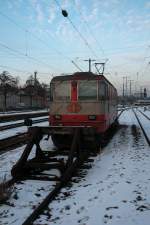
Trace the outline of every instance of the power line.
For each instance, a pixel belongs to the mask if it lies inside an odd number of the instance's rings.
[[[144,64],[147,58],[149,58],[147,55],[150,47],[149,45],[147,49],[146,47],[145,54],[145,56],[143,62],[143,63],[140,68],[138,72],[139,73],[143,74],[144,75],[144,73],[148,65],[148,63],[145,67],[145,69],[143,68],[144,66]],[[143,70],[143,73],[142,72]]]
[[[65,56],[65,58],[67,58],[75,67],[81,71],[84,71],[76,64],[78,63],[76,63],[69,57],[65,55],[61,52],[59,50],[59,54],[63,56]],[[49,36],[48,32],[46,32],[48,35]],[[52,38],[51,35],[50,37]]]
[[[42,62],[42,61],[35,58],[31,56],[29,56],[19,51],[9,47],[9,46],[6,45],[0,42],[0,46],[1,46],[6,49],[8,49],[8,50],[17,54],[28,58],[34,61],[44,65],[50,68],[51,69],[52,69],[49,65],[44,62]]]
[[[92,37],[94,40],[96,44],[97,42],[97,44],[103,55],[104,55],[104,50],[100,45],[98,41],[94,35],[93,36],[93,32],[89,26],[89,25],[85,19],[80,9],[76,4],[75,1],[76,0],[73,0],[75,6],[76,6],[77,10],[79,13],[81,18],[86,26],[89,33]]]
[[[67,17],[68,19],[68,20],[73,27],[79,35],[84,42],[85,44],[96,58],[98,58],[94,51],[91,47],[88,42],[84,37],[82,34],[77,28],[70,18],[71,17]]]
[[[17,27],[25,32],[25,34],[27,39],[27,36],[28,32],[30,34],[36,39],[46,46],[47,47],[51,49],[49,45],[44,41],[40,38],[35,35],[33,35],[35,34],[27,29],[23,28],[20,24],[16,23],[13,19],[9,17],[0,11],[0,15],[4,17],[12,23],[17,26]],[[69,59],[74,66],[79,69],[80,68],[76,65],[78,64],[73,63],[71,59],[63,54],[63,53],[57,50],[57,49],[53,47],[53,48],[58,55],[66,56],[64,57],[68,59]],[[25,54],[27,57],[28,44],[26,39],[26,54]]]
[[[82,72],[84,71],[72,60],[72,62],[76,68],[77,68]]]
[[[8,19],[6,20],[8,20],[19,28],[25,32],[26,32],[26,36],[28,32],[30,34],[33,36],[33,37],[42,43],[47,47],[51,47],[46,43],[44,42],[46,41],[44,41],[40,38],[35,35],[33,35],[35,34],[27,29],[23,28],[20,24],[16,23],[13,19],[9,17],[0,11],[0,15],[1,15],[6,18]],[[56,50],[59,55],[61,53],[55,49],[55,52]]]
[[[0,65],[0,68],[7,68],[13,70],[17,72],[26,73],[32,74],[32,72],[30,71],[23,70],[16,68],[4,65]],[[39,75],[40,74],[50,75],[50,73],[42,72],[43,71],[38,71]]]
[[[17,72],[26,73],[31,73],[29,71],[23,70],[18,69],[13,67],[2,65],[0,65],[0,68],[6,68],[11,69]]]
[[[58,6],[61,10],[63,16],[66,17],[74,29],[78,34],[88,48],[96,58],[98,58],[94,51],[88,42],[84,37],[82,34],[77,28],[71,19],[68,15],[67,11],[62,9],[61,5],[60,4],[57,0],[54,0]]]

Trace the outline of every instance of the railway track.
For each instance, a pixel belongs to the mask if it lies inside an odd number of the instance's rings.
[[[22,132],[22,133],[14,135],[15,136],[8,137],[0,140],[0,152],[8,151],[9,150],[14,149],[14,148],[22,145],[26,143],[27,143],[29,136],[28,132]],[[14,128],[24,126],[24,123],[17,123],[19,124],[15,124],[4,126],[5,127],[0,127],[0,131]],[[48,118],[42,118],[44,119],[40,119],[33,121],[33,124],[39,123],[43,122],[48,121]]]
[[[77,174],[80,169],[81,172],[81,166],[84,168],[83,164],[85,164],[90,156],[91,155],[86,153],[88,152],[84,152],[80,158],[77,158],[72,161],[68,167],[66,167],[65,164],[63,169],[64,171],[60,177],[55,176],[51,176],[49,177],[48,175],[44,176],[44,174],[37,177],[35,176],[37,175],[32,175],[27,177],[28,180],[32,180],[32,181],[36,180],[49,182],[52,181],[56,181],[56,183],[54,187],[53,188],[39,204],[37,204],[37,207],[32,212],[20,225],[29,225],[33,224],[36,219],[43,213],[46,208],[55,198],[60,192],[62,188],[66,186],[71,180],[71,178]],[[5,186],[9,186],[8,187],[12,186],[19,181],[21,180],[13,178],[11,179],[5,183]],[[62,169],[62,165],[57,164],[59,165],[55,167],[56,170],[60,170],[60,166]],[[54,162],[61,163],[63,162],[56,161],[54,157]],[[85,169],[89,167],[85,165]],[[26,178],[23,178],[23,180],[26,180]],[[65,156],[68,154],[64,153]],[[89,161],[91,162],[90,158]],[[67,161],[66,164],[67,166]]]
[[[31,180],[56,181],[56,185],[47,195],[43,200],[27,218],[21,225],[28,225],[32,224],[38,217],[38,216],[42,214],[45,209],[53,200],[59,193],[62,187],[63,187],[70,181],[72,177],[81,167],[88,159],[91,155],[93,156],[100,152],[96,150],[98,150],[96,147],[96,142],[94,136],[90,136],[90,144],[88,149],[83,149],[81,142],[86,137],[82,136],[84,132],[85,127],[67,127],[63,128],[62,133],[67,134],[73,131],[73,138],[71,147],[69,150],[57,151],[59,150],[51,151],[41,151],[39,143],[42,137],[47,134],[51,135],[55,130],[56,134],[62,127],[31,127],[31,135],[27,137],[28,143],[21,157],[12,169],[11,173],[13,178],[6,182],[6,186],[12,185],[18,181],[27,179]],[[60,176],[56,176],[49,174],[43,172],[52,169],[56,169],[60,171]],[[34,144],[36,147],[35,157],[31,159],[27,160],[30,153]],[[90,129],[90,133],[94,135],[93,128],[89,127],[85,128]],[[90,146],[94,147],[95,151],[90,150]],[[64,157],[60,159],[63,154]],[[123,111],[118,115],[120,116]],[[88,141],[88,139],[85,140]]]
[[[26,143],[28,139],[28,133],[26,132],[19,134],[0,140],[0,153],[2,150],[2,152],[7,150],[7,151],[11,149],[14,149],[14,147],[20,146]]]
[[[24,123],[25,122],[20,122],[20,123],[5,125],[0,127],[0,131],[2,131],[10,129],[19,127],[24,126],[25,126]],[[34,120],[33,119],[32,124],[34,124],[42,122],[48,121],[48,118],[41,118],[43,119]]]
[[[22,113],[7,115],[0,115],[0,122],[7,122],[12,121],[23,120],[28,117],[29,118],[33,118],[45,116],[48,116],[48,112],[34,112],[30,113]]]
[[[150,120],[150,116],[149,118],[145,113],[144,114],[141,110],[137,109],[143,116],[149,120]]]
[[[22,224],[23,225],[29,225],[33,224],[33,223],[44,210],[54,199],[59,193],[62,187],[64,187],[71,178],[72,176],[79,168],[84,161],[85,158],[87,158],[87,154],[83,156],[82,155],[82,160],[80,159],[81,160],[76,159],[65,171],[61,177],[60,176],[59,182],[57,182],[55,187],[54,188],[39,205],[29,216]]]
[[[12,149],[16,146],[19,146],[26,143],[28,140],[28,136],[27,132],[23,132],[25,133],[18,134],[4,139],[0,140],[0,151],[4,151]],[[24,123],[23,122],[21,123],[14,124],[3,126],[0,127],[0,131],[4,131],[5,130],[19,127],[24,126]],[[33,121],[33,125],[34,124],[47,121],[49,119],[47,118],[43,118],[45,119],[41,119]],[[116,119],[117,120],[126,109],[122,109],[118,115]]]
[[[133,109],[132,109],[135,116],[139,124],[141,129],[148,144],[150,147],[150,140],[141,122],[135,110]],[[138,111],[148,119],[150,118],[148,117],[143,113],[139,110]]]
[[[96,154],[96,152],[91,153],[90,148],[89,150],[80,148],[82,147],[80,142],[82,133],[81,128],[75,128],[74,135],[71,147],[69,150],[57,151],[59,150],[53,151],[48,151],[36,152],[35,158],[27,160],[27,158],[34,144],[38,146],[38,144],[35,139],[35,133],[39,135],[40,128],[36,128],[32,128],[34,134],[32,138],[30,134],[30,140],[27,145],[21,157],[11,171],[13,178],[6,182],[4,186],[8,186],[12,185],[18,181],[27,179],[31,180],[56,181],[55,187],[51,190],[43,200],[21,225],[28,225],[32,224],[43,211],[53,200],[59,193],[62,187],[63,187],[69,182],[73,175],[80,169],[82,164],[87,161],[90,155]],[[46,170],[50,170],[52,169],[59,170],[60,176],[56,176],[49,175],[42,173]],[[60,156],[65,156],[62,158],[60,160]]]

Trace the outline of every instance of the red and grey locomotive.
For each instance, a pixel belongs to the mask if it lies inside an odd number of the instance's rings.
[[[103,135],[115,121],[117,116],[117,92],[115,87],[102,75],[93,74],[92,72],[77,72],[72,75],[68,75],[58,76],[54,77],[51,81],[51,100],[50,109],[49,124],[52,126],[63,126],[61,127],[70,126],[94,127],[96,131],[97,137],[100,139]],[[69,139],[56,134],[52,135],[52,139],[55,145],[59,148],[65,142]]]

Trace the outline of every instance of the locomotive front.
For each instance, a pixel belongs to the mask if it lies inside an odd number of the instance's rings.
[[[51,96],[50,113],[49,122],[51,126],[63,126],[61,127],[70,126],[81,126],[87,127],[89,126],[94,127],[99,134],[104,133],[115,119],[116,115],[116,104],[114,103],[110,105],[109,90],[109,85],[103,76],[95,75],[92,73],[82,72],[84,73],[76,73],[72,75],[60,76],[54,77],[51,82]],[[59,142],[64,142],[65,137],[61,135],[53,135],[52,139],[55,145],[57,146]],[[109,111],[107,111],[111,109],[111,115]],[[113,104],[115,107],[111,107]]]

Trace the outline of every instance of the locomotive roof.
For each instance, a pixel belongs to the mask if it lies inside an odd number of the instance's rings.
[[[107,80],[106,77],[105,77],[102,75],[98,75],[91,72],[77,72],[71,75],[66,75],[56,76],[52,78],[51,82],[59,81],[63,81],[76,80],[82,80],[86,79],[93,80],[105,80],[112,86],[116,89],[110,82],[110,81]]]

